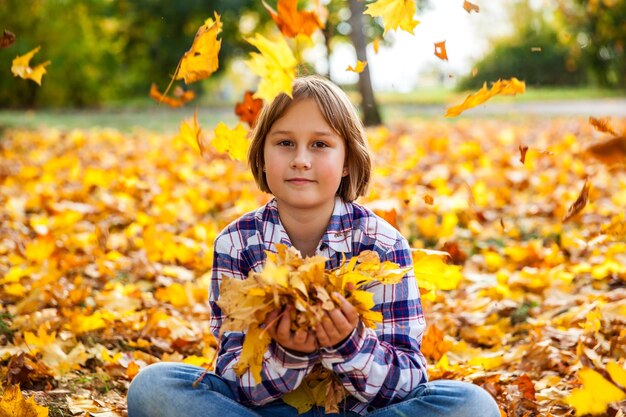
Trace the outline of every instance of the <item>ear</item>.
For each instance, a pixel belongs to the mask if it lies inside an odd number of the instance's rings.
[[[349,172],[349,170],[347,166],[344,166],[343,169],[342,173],[342,177],[344,177],[348,176]]]

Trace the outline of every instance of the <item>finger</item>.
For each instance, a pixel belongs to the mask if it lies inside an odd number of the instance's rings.
[[[316,326],[315,333],[315,335],[317,339],[318,344],[322,347],[326,347],[331,346],[330,339],[324,328],[322,324],[321,323]]]
[[[291,322],[290,318],[291,306],[287,306],[284,310],[283,315],[278,324],[277,329],[277,335],[283,340],[287,340],[288,337],[289,339],[290,333]]]
[[[304,344],[307,340],[308,336],[308,332],[305,331],[305,330],[299,329],[295,332],[293,339],[294,344]]]
[[[340,300],[341,304],[341,309],[349,323],[353,325],[357,324],[359,319],[359,315],[357,310],[347,299],[337,292],[335,292],[336,297]]]
[[[339,330],[336,325],[332,317],[332,311],[327,313],[325,317],[323,317],[321,324],[328,338],[329,342],[336,340],[341,337]],[[340,315],[341,313],[339,310],[335,309]]]

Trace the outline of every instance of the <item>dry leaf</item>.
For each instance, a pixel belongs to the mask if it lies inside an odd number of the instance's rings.
[[[318,29],[324,28],[324,24],[318,15],[317,11],[297,11],[298,0],[278,0],[277,7],[277,11],[273,10],[265,1],[261,1],[269,13],[271,17],[275,22],[283,35],[292,38],[300,34],[309,37]]]
[[[586,147],[584,151],[586,155],[589,155],[603,163],[609,167],[626,167],[626,136],[607,139],[603,141],[599,141]]]
[[[598,119],[591,116],[589,118],[589,123],[598,131],[612,134],[614,136],[619,136],[615,131],[611,125],[608,119],[609,118],[604,118]]]
[[[160,103],[164,103],[173,108],[179,107],[192,100],[195,98],[195,94],[192,90],[183,91],[177,87],[175,94],[176,98],[168,97],[160,93],[156,84],[152,83],[150,90],[150,97]]]
[[[350,66],[349,65],[346,69],[346,71],[351,71],[356,73],[360,73],[364,70],[367,65],[367,62],[362,62],[364,61],[357,60],[357,62],[355,66],[354,67]]]
[[[434,198],[429,194],[425,194],[423,197],[424,202],[429,205],[433,205],[434,203]]]
[[[399,28],[412,34],[419,21],[415,20],[414,16],[417,10],[415,0],[377,0],[367,5],[367,9],[363,12],[374,17],[382,17],[384,30],[384,34],[389,30],[396,30]]]
[[[448,59],[445,43],[447,41],[443,40],[445,41],[435,43],[435,50],[434,54],[439,58],[447,61]]]
[[[250,91],[245,91],[243,102],[236,103],[235,109],[235,113],[239,118],[240,121],[248,123],[251,128],[255,126],[258,116],[263,106],[263,100],[259,99],[253,97],[254,92]]]
[[[215,129],[215,136],[211,143],[214,148],[219,152],[228,153],[232,159],[244,162],[246,161],[248,150],[250,143],[247,137],[248,132],[242,124],[238,124],[234,129],[230,129],[227,125],[222,122],[221,121]]]
[[[33,68],[30,67],[30,61],[35,54],[41,49],[40,45],[26,54],[15,58],[12,62],[11,70],[14,75],[24,79],[29,79],[41,86],[42,77],[46,72],[45,67],[50,64],[50,60],[38,65]]]
[[[14,385],[5,389],[1,399],[0,400],[0,416],[5,417],[48,417],[48,409],[49,408],[37,405],[32,397],[26,400],[24,398],[19,386]]]
[[[463,8],[469,13],[470,13],[473,11],[477,13],[479,12],[479,6],[470,2],[466,0],[464,0]]]
[[[460,115],[464,111],[481,104],[493,97],[497,95],[515,95],[519,93],[524,93],[525,89],[525,85],[524,81],[520,81],[514,77],[509,80],[499,80],[495,82],[491,88],[488,91],[486,82],[481,89],[477,92],[468,96],[462,104],[448,108],[444,117],[452,117]]]
[[[526,154],[528,150],[528,146],[522,145],[519,146],[520,154],[520,161],[523,165],[525,162]]]
[[[221,40],[216,39],[222,29],[222,23],[219,15],[215,13],[215,21],[211,18],[207,19],[203,25],[198,29],[191,47],[182,57],[175,75],[174,80],[183,79],[186,84],[192,83],[204,79],[208,77],[217,70],[219,65],[218,56],[221,45]]]
[[[586,178],[581,191],[577,199],[569,208],[567,213],[561,222],[565,223],[582,211],[585,206],[587,205],[588,199],[589,190],[591,185],[588,181],[588,178]]]
[[[184,120],[181,124],[180,129],[178,137],[181,141],[185,143],[197,151],[204,156],[206,152],[204,145],[201,139],[201,132],[202,130],[198,122],[198,118],[197,109],[196,109],[192,123]]]
[[[6,48],[10,46],[14,43],[16,39],[15,35],[11,32],[5,29],[3,33],[3,35],[0,39],[0,48]]]
[[[573,407],[576,411],[576,416],[581,416],[587,414],[601,414],[605,412],[609,405],[626,399],[626,393],[607,380],[599,373],[591,369],[585,367],[579,371],[578,375],[583,384],[582,388],[574,390],[571,394],[564,398],[565,402]]]

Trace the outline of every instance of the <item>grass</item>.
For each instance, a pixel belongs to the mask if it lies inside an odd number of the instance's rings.
[[[129,100],[129,105],[125,107],[119,103],[102,109],[84,109],[0,110],[0,130],[7,128],[30,128],[47,127],[65,129],[113,128],[126,132],[139,128],[166,133],[178,132],[182,120],[193,118],[195,106],[190,106],[177,109],[171,109],[146,100]],[[409,93],[377,92],[376,97],[385,121],[390,122],[443,115],[447,106],[461,102],[471,92],[460,92],[439,88],[417,90]],[[545,101],[560,101],[625,97],[623,92],[590,88],[538,88],[528,87],[526,93],[512,97],[495,97],[492,101],[496,103]],[[198,121],[205,130],[213,129],[221,120],[232,127],[237,123],[233,103],[208,101],[199,100],[198,107]],[[358,95],[354,92],[348,92],[354,103],[359,103]]]

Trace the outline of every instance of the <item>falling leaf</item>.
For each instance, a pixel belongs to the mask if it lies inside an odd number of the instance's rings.
[[[587,414],[591,414],[595,415],[604,413],[610,404],[615,403],[626,399],[626,393],[607,380],[599,373],[591,369],[585,367],[579,371],[578,375],[583,385],[582,388],[574,390],[571,394],[564,398],[565,402],[573,407],[576,411],[576,416],[581,416]]]
[[[12,62],[11,70],[14,75],[24,79],[29,79],[41,86],[42,77],[46,72],[45,67],[50,64],[50,60],[42,63],[33,68],[29,66],[30,61],[35,54],[42,48],[38,46],[26,54],[15,58]]]
[[[261,53],[250,53],[251,58],[245,63],[250,67],[253,72],[261,77],[257,92],[254,95],[255,98],[260,98],[270,102],[280,93],[285,93],[291,97],[292,85],[296,75],[296,68],[297,62],[285,39],[281,37],[274,41],[268,39],[257,33],[254,38],[245,39],[250,43],[256,47]]]
[[[351,71],[356,73],[360,73],[364,70],[367,65],[367,62],[362,62],[364,61],[357,60],[357,62],[355,66],[354,67],[350,66],[349,65],[346,69],[346,71]]]
[[[220,122],[215,129],[215,136],[211,143],[218,152],[227,153],[232,159],[244,162],[246,161],[249,145],[249,141],[247,137],[248,132],[242,124],[238,124],[234,129],[230,129],[225,123]]]
[[[448,108],[444,117],[452,117],[457,116],[466,110],[472,108],[485,102],[496,95],[515,95],[518,93],[524,93],[525,89],[525,82],[514,77],[509,80],[499,80],[495,82],[491,88],[488,91],[486,82],[481,89],[477,92],[468,96],[462,104]]]
[[[175,91],[176,98],[169,97],[162,94],[158,91],[157,84],[153,83],[150,89],[150,97],[160,103],[162,102],[173,108],[177,108],[194,99],[196,94],[191,90],[183,91],[181,89],[179,93]]]
[[[26,400],[24,398],[19,386],[14,385],[5,389],[1,399],[0,400],[0,415],[3,417],[47,417],[49,411],[47,407],[37,405],[32,397]]]
[[[567,213],[561,222],[565,223],[582,211],[585,206],[587,205],[588,199],[589,190],[591,185],[588,181],[588,178],[586,178],[581,191],[577,199],[569,208]]]
[[[464,0],[463,8],[469,13],[470,13],[473,11],[477,13],[479,12],[479,6],[470,2],[466,0]]]
[[[185,84],[189,84],[207,78],[218,69],[219,64],[218,57],[221,45],[221,40],[216,39],[222,28],[222,23],[219,15],[215,13],[215,22],[212,18],[208,18],[202,26],[198,29],[191,47],[182,57],[175,75],[175,80],[184,79]]]
[[[253,91],[245,91],[243,102],[236,103],[235,109],[235,113],[239,118],[240,121],[248,123],[249,127],[254,127],[259,114],[263,106],[263,100],[255,98],[253,98]]]
[[[591,116],[589,118],[589,122],[597,131],[602,132],[609,133],[614,136],[619,136],[615,131],[611,125],[608,118],[603,118],[599,119]]]
[[[448,59],[445,43],[447,41],[443,40],[445,41],[435,43],[435,55],[439,58],[447,61]]]
[[[374,17],[382,17],[384,30],[384,34],[389,30],[397,30],[398,27],[403,30],[412,34],[419,21],[415,20],[414,16],[417,10],[415,0],[377,0],[367,5],[367,9],[363,12]]]
[[[609,167],[622,167],[626,166],[626,136],[607,139],[609,140],[599,141],[588,146],[584,150],[584,152],[603,163]]]
[[[519,146],[520,154],[520,161],[523,165],[525,162],[526,154],[528,150],[528,146],[522,145]]]
[[[372,43],[373,49],[375,54],[378,54],[380,45],[380,40],[379,38],[375,38]]]
[[[434,198],[429,194],[425,194],[423,197],[424,202],[429,205],[433,205],[434,203]]]
[[[0,39],[0,48],[6,48],[10,46],[14,43],[16,39],[15,35],[11,32],[5,29],[3,33],[3,35]]]
[[[297,11],[297,0],[278,0],[277,7],[277,11],[273,10],[265,1],[261,1],[269,13],[271,17],[275,22],[283,35],[292,38],[300,34],[309,37],[318,29],[324,28],[324,25],[316,11]]]
[[[205,148],[203,143],[201,140],[201,132],[202,130],[198,122],[198,116],[197,109],[194,113],[194,117],[191,124],[189,121],[183,121],[181,124],[179,133],[178,137],[181,141],[185,143],[198,152],[202,155],[206,154],[205,153]]]

